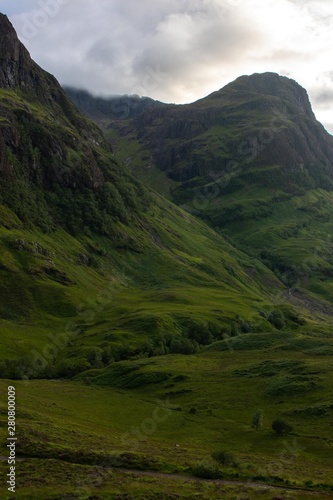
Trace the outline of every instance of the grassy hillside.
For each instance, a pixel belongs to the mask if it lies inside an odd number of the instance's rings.
[[[34,370],[34,366],[45,349],[47,362],[46,373],[51,376],[50,365],[60,374],[72,373],[92,366],[144,353],[158,353],[159,336],[168,336],[168,347],[175,335],[181,344],[172,348],[195,352],[200,346],[248,328],[265,328],[262,324],[258,325],[261,308],[281,307],[272,305],[276,293],[283,288],[266,267],[233,248],[205,225],[156,197],[154,204],[141,219],[142,229],[130,227],[132,241],[139,247],[135,249],[129,241],[113,241],[106,237],[81,235],[74,237],[60,228],[51,233],[44,234],[35,229],[24,229],[22,223],[7,209],[7,225],[0,230],[2,290],[0,305],[2,330],[6,333],[2,338],[2,359],[8,359],[1,367],[2,374],[20,377],[25,373],[41,376],[45,371]],[[49,344],[64,336],[56,353],[48,353]],[[146,343],[154,336],[155,347]],[[265,320],[266,328],[272,328],[272,324]],[[16,226],[8,225],[9,217]],[[274,287],[267,293],[268,285]]]
[[[331,386],[333,343],[323,335],[303,331],[297,333],[245,334],[232,340],[214,344],[199,354],[188,356],[174,355],[116,363],[107,368],[85,372],[77,382],[55,381],[15,382],[20,407],[18,415],[19,442],[18,447],[22,461],[17,464],[20,472],[18,498],[65,498],[69,493],[74,499],[95,494],[97,498],[121,498],[125,493],[133,498],[192,498],[222,498],[232,499],[240,495],[250,499],[261,497],[260,483],[268,485],[262,498],[271,499],[280,496],[292,499],[308,498],[306,491],[285,490],[291,488],[317,491],[314,498],[326,498],[324,492],[332,491],[331,463],[332,459],[331,424],[333,403]],[[272,431],[271,424],[277,417],[287,421],[294,429],[288,434],[279,436]],[[159,477],[160,473],[237,482],[232,484],[197,482],[165,476]],[[258,431],[251,427],[252,417],[259,409],[263,411],[263,425]],[[0,383],[5,391],[7,381]],[[151,471],[151,475],[145,475],[142,471]]]
[[[0,389],[4,396],[10,384],[16,387],[17,415],[17,499],[222,498],[284,498],[323,498],[332,491],[330,465],[332,460],[331,423],[333,402],[331,386],[333,346],[332,311],[330,303],[290,287],[281,269],[278,276],[269,254],[243,252],[204,222],[137,181],[119,162],[98,128],[79,114],[54,78],[32,62],[6,17],[0,15],[0,324]],[[5,479],[8,470],[7,427],[0,426],[0,468]],[[282,434],[273,433],[272,422],[278,418],[287,421]],[[0,411],[5,422],[6,398],[0,400]],[[4,487],[1,483],[1,498],[14,498]],[[257,430],[250,426],[256,413]],[[205,216],[212,218],[206,206]]]

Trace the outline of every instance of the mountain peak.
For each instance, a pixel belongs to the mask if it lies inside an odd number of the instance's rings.
[[[8,18],[5,14],[0,13],[0,23],[1,33],[5,32],[6,30],[13,31],[14,29]]]
[[[262,96],[271,96],[291,103],[297,106],[300,112],[304,114],[310,119],[315,119],[307,92],[305,89],[294,80],[273,72],[267,72],[265,73],[255,73],[251,75],[245,75],[241,76],[221,89],[219,93],[229,92],[230,91],[239,92],[243,95],[252,94],[259,94]]]
[[[14,28],[6,15],[0,13],[0,87],[5,88],[15,88],[13,87],[24,85],[26,80],[26,74],[25,70],[30,61],[31,61],[29,53],[20,41]]]
[[[59,105],[66,114],[69,112],[71,107],[61,87],[55,78],[50,74],[40,68],[32,59],[28,51],[20,41],[14,28],[6,15],[0,13],[0,88],[11,90],[19,88],[24,92],[26,98],[33,100],[37,100],[52,108]]]

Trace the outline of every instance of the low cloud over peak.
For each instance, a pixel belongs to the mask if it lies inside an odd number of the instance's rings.
[[[217,89],[242,74],[270,71],[286,74],[308,88],[319,119],[321,111],[319,104],[323,99],[318,82],[327,69],[330,60],[333,34],[333,4],[320,0],[303,1],[291,0],[221,0],[143,0],[139,2],[132,0],[98,0],[25,0],[23,7],[21,0],[1,0],[1,9],[9,15],[21,38],[37,62],[57,77],[62,83],[84,88],[96,94],[135,94],[146,95],[167,102],[190,102]],[[331,92],[330,86],[324,91]]]

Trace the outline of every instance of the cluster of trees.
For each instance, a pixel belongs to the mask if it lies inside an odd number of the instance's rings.
[[[230,325],[221,325],[215,322],[208,322],[200,321],[185,317],[182,317],[178,319],[179,333],[173,333],[168,331],[162,332],[150,338],[146,343],[143,349],[148,356],[156,356],[165,355],[170,353],[187,355],[197,353],[201,346],[205,346],[224,339],[242,332],[251,331],[251,325],[240,319],[236,320]]]

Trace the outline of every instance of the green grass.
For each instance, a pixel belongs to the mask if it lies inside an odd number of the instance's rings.
[[[257,118],[256,132],[273,117],[257,111],[258,99],[252,95],[226,102],[226,123],[203,131],[199,123],[175,123],[182,135],[181,144],[175,138],[165,147],[184,148],[190,130],[199,130],[191,147],[198,168],[188,180],[170,179],[168,170],[160,171],[128,121],[122,142],[113,128],[108,136],[122,149],[121,160],[142,179],[148,180],[153,191],[146,189],[119,164],[98,130],[74,109],[48,75],[34,68],[55,99],[49,101],[43,93],[44,84],[36,91],[0,91],[0,110],[9,120],[1,120],[1,162],[4,172],[15,172],[10,191],[4,182],[0,193],[0,389],[4,396],[9,384],[17,388],[17,408],[18,498],[221,498],[248,497],[271,498],[280,494],[302,499],[303,492],[283,491],[286,487],[331,492],[332,441],[331,437],[333,332],[329,301],[332,297],[331,274],[331,193],[313,187],[292,197],[282,182],[278,192],[268,184],[281,173],[275,164],[257,165],[246,160],[241,169],[217,195],[210,197],[202,215],[216,230],[163,197],[158,192],[181,203],[187,210],[207,181],[203,166],[216,170],[230,155],[223,140],[237,141],[249,133],[249,123],[241,117],[248,99],[250,121]],[[294,433],[278,437],[270,426],[276,418],[288,420]],[[243,482],[254,481],[271,485],[267,490],[245,484],[204,482],[203,477]],[[263,428],[257,432],[251,427],[252,417],[260,408],[264,412]],[[0,426],[1,454],[6,455],[6,426]],[[213,460],[223,451],[235,459],[224,465]],[[14,132],[22,139],[14,151],[7,138]],[[1,417],[7,415],[5,395],[0,403]],[[151,133],[166,123],[161,114]],[[182,157],[179,167],[186,173],[189,163]],[[215,108],[216,96],[209,97],[209,107]],[[212,189],[220,179],[209,178]],[[6,462],[0,462],[5,477]],[[278,124],[282,133],[286,122]],[[293,188],[300,179],[292,179]]]
[[[262,482],[265,477],[278,476],[294,487],[303,487],[310,479],[319,491],[322,483],[331,484],[331,426],[333,395],[331,386],[332,368],[331,356],[320,358],[296,351],[280,352],[280,340],[276,339],[274,344],[256,351],[242,350],[213,351],[190,356],[174,355],[116,363],[109,368],[87,372],[81,376],[82,381],[45,381],[15,382],[18,406],[18,453],[27,459],[17,464],[21,472],[19,484],[23,495],[28,485],[35,488],[36,495],[45,495],[58,476],[63,477],[65,463],[68,477],[56,491],[64,493],[71,478],[95,475],[96,465],[109,463],[130,469],[152,470],[157,472],[191,474],[199,462],[218,469],[225,479]],[[308,391],[285,390],[285,379],[319,379],[320,391],[313,387]],[[276,417],[286,419],[295,428],[292,434],[280,437],[272,433],[271,424]],[[221,466],[212,460],[211,454],[222,449],[232,453],[237,460],[237,466]],[[52,466],[53,473],[41,485],[34,484],[31,465],[41,459],[41,472]],[[252,417],[259,407],[264,413],[263,428],[258,432],[251,428]],[[159,491],[175,492],[175,486],[163,480]],[[105,481],[105,491],[109,494],[118,491],[116,484]],[[267,388],[281,387],[280,394],[267,394]],[[8,382],[1,381],[2,392],[5,393]],[[6,429],[2,428],[2,444]],[[130,489],[125,479],[124,488]],[[313,414],[317,423],[313,427]],[[267,481],[273,483],[277,479],[272,478]]]
[[[254,324],[262,322],[259,315],[260,310],[271,307],[271,299],[282,286],[270,271],[258,261],[235,249],[221,237],[202,223],[157,196],[154,204],[142,219],[140,231],[135,225],[124,229],[138,248],[120,247],[119,241],[100,235],[72,236],[60,228],[50,233],[42,233],[36,229],[23,229],[11,211],[3,210],[7,221],[0,231],[0,273],[2,277],[0,307],[2,329],[6,333],[1,337],[2,359],[41,358],[58,337],[67,335],[66,347],[56,349],[51,365],[56,365],[69,358],[80,364],[93,348],[111,349],[128,349],[134,355],[143,350],[150,338],[165,334],[180,335],[184,330],[184,317],[203,325],[207,330],[210,322],[215,324],[215,330],[229,332],[233,321],[240,325],[246,320]],[[266,321],[259,327],[271,329],[271,325]],[[267,282],[274,286],[268,291]]]

